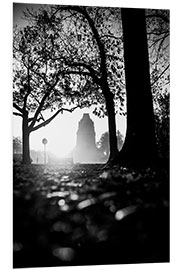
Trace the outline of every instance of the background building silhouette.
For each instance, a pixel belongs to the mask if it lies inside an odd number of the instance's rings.
[[[74,163],[99,163],[103,162],[103,158],[104,156],[100,150],[96,147],[95,136],[94,122],[91,119],[88,113],[84,113],[82,118],[79,122],[77,134],[77,137],[76,146],[74,150],[73,159]]]

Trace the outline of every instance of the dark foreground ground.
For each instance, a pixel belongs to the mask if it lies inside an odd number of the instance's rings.
[[[14,170],[13,205],[13,228],[14,248],[13,263],[14,268],[59,266],[74,265],[88,265],[169,262],[169,179],[168,172],[164,169],[153,170],[149,168],[140,170],[133,170],[116,167],[110,170],[103,170],[103,165],[85,165],[53,166],[33,165],[29,166],[15,165]]]

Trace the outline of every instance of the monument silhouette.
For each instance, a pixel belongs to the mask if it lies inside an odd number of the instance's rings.
[[[103,160],[104,155],[103,155],[101,151],[100,152],[96,146],[95,138],[95,134],[94,123],[91,119],[88,113],[84,113],[82,119],[79,121],[77,135],[76,148],[75,146],[73,158],[74,163],[101,163]]]

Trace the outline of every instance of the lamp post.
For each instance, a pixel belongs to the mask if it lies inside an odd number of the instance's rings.
[[[46,164],[46,145],[48,142],[46,138],[44,138],[43,137],[42,142],[44,145],[44,164]]]

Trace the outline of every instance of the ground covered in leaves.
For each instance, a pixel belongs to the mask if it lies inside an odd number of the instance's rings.
[[[130,169],[119,167],[114,167],[110,169],[104,169],[102,165],[61,165],[57,166],[33,165],[28,166],[22,165],[14,165],[13,178],[14,182],[13,187],[13,264],[14,268],[29,267],[41,267],[75,265],[88,265],[113,264],[168,262],[169,258],[169,178],[167,169]]]

